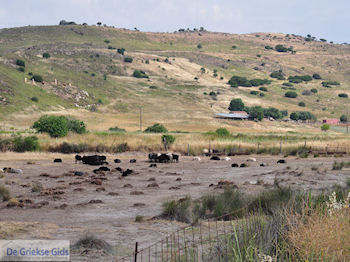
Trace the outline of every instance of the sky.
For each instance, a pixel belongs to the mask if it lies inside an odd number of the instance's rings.
[[[198,28],[202,26],[210,31],[237,33],[271,32],[304,35],[310,34],[318,38],[322,38],[339,43],[350,42],[350,0],[216,0],[0,0],[0,28],[5,28],[32,25],[57,25],[60,20],[74,21],[80,24],[85,22],[90,25],[99,22],[115,27],[132,29],[136,27],[142,31],[165,32],[172,32],[180,28]]]

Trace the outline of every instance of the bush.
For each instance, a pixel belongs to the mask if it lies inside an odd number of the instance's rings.
[[[118,54],[124,55],[125,51],[125,49],[123,48],[119,48],[117,49],[117,53],[120,53]]]
[[[112,127],[108,129],[110,132],[126,132],[126,130],[122,128],[120,128],[116,126],[117,127]]]
[[[31,100],[34,102],[38,102],[40,100],[38,98],[34,96],[33,98],[32,96]]]
[[[265,48],[267,50],[273,50],[273,47],[272,47],[268,45],[266,45]]]
[[[264,97],[266,95],[264,93],[260,93],[259,95],[260,97]]]
[[[109,42],[110,44],[110,40],[106,40],[108,39],[104,40],[104,42],[108,44]]]
[[[192,216],[190,210],[191,203],[191,199],[190,197],[186,197],[177,201],[175,200],[163,203],[163,208],[162,217],[169,219],[178,221],[186,223],[191,223],[192,221]]]
[[[345,115],[341,115],[340,120],[340,122],[345,123],[347,122],[347,116]]]
[[[233,44],[232,49],[236,49],[237,47],[238,46],[234,45]]]
[[[199,43],[197,46],[198,49],[201,49],[202,47],[201,43],[200,45]]]
[[[39,142],[37,137],[35,136],[24,137],[26,138],[21,137],[16,137],[13,141],[13,150],[16,152],[36,151],[38,151],[40,148]]]
[[[324,131],[328,131],[330,129],[330,125],[328,124],[324,124],[321,126],[321,130]]]
[[[259,89],[260,91],[267,92],[268,91],[266,87],[260,87]]]
[[[279,52],[288,52],[289,51],[288,48],[284,47],[286,46],[280,45],[276,45],[275,48],[276,51]]]
[[[324,81],[320,84],[322,84],[322,86],[329,88],[331,88],[332,85],[339,85],[341,84],[337,81]]]
[[[318,90],[316,88],[312,88],[310,91],[313,93],[318,93]]]
[[[20,59],[17,59],[16,61],[16,65],[23,67],[25,67],[25,61]]]
[[[271,73],[270,76],[271,78],[275,78],[279,80],[285,80],[285,78],[282,72],[283,71],[275,71]]]
[[[289,87],[293,87],[293,84],[289,82],[285,82],[281,85]]]
[[[292,98],[296,98],[298,96],[296,92],[292,91],[288,91],[285,93],[285,97]]]
[[[144,71],[140,70],[135,70],[133,74],[133,77],[138,78],[149,78],[149,77]]]
[[[94,249],[98,250],[102,250],[108,253],[112,251],[112,246],[107,242],[105,240],[99,239],[92,235],[86,235],[78,240],[73,246],[73,249],[77,249],[90,250]]]
[[[236,99],[232,99],[228,108],[228,110],[233,111],[240,111],[244,110],[245,106],[242,100],[243,99],[238,98]]]
[[[278,110],[278,109],[273,107],[269,107],[269,108],[263,110],[264,117],[271,117],[275,119],[281,119],[284,117],[282,116],[288,115],[288,112],[284,112],[283,114],[283,112]]]
[[[109,44],[108,49],[113,50],[117,49],[116,48],[110,45]]]
[[[218,136],[223,137],[225,137],[230,136],[230,132],[225,128],[218,128],[215,132]]]
[[[312,77],[315,79],[322,79],[322,78],[318,73],[314,73]]]
[[[251,93],[249,94],[254,95],[258,95],[260,93],[257,91],[253,90],[249,92]]]
[[[23,72],[25,72],[25,68],[21,66],[21,67],[18,68],[18,71]]]
[[[298,106],[303,107],[305,107],[306,106],[304,102],[300,102],[299,101]]]
[[[86,133],[86,127],[84,122],[82,121],[77,120],[72,118],[66,117],[67,124],[68,128],[68,132],[69,131],[80,134]]]
[[[257,120],[261,121],[264,117],[264,109],[260,106],[254,106],[252,107],[247,107],[244,109],[249,115],[249,119],[252,120]]]
[[[158,87],[153,85],[148,87],[151,89],[158,89]]]
[[[52,57],[51,56],[48,52],[45,52],[44,54],[43,52],[43,56],[42,54],[43,58],[49,59],[48,58]]]
[[[2,201],[8,201],[10,198],[10,192],[5,187],[1,186],[0,187],[0,196],[2,199]]]
[[[34,192],[41,192],[43,189],[43,187],[41,183],[39,182],[35,182],[32,184],[32,188],[31,191]]]
[[[131,57],[125,57],[124,60],[124,62],[131,63],[133,62],[133,58]]]
[[[148,126],[144,132],[149,133],[167,133],[168,131],[164,126],[158,123],[155,124],[149,127]]]
[[[252,85],[248,80],[247,78],[238,76],[232,76],[230,80],[228,81],[228,85],[229,83],[231,87],[236,87],[240,86],[247,87],[251,87]]]
[[[307,111],[302,111],[300,112],[295,112],[291,113],[290,118],[291,119],[296,121],[301,120],[305,121],[307,120],[316,121],[317,119],[313,114]]]
[[[42,76],[40,75],[34,74],[31,79],[34,79],[35,82],[42,82],[43,80]]]
[[[345,93],[341,93],[337,95],[341,98],[348,98],[348,95]]]

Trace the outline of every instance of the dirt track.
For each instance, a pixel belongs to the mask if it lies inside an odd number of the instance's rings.
[[[14,239],[19,238],[27,239],[38,238],[67,239],[74,241],[88,232],[106,240],[113,245],[118,247],[118,251],[121,255],[133,248],[135,241],[139,242],[142,247],[148,245],[181,225],[179,223],[155,219],[139,223],[134,222],[136,216],[141,215],[150,218],[160,214],[162,203],[168,199],[176,199],[187,195],[196,198],[206,193],[212,193],[218,190],[208,186],[212,184],[217,184],[219,180],[226,180],[234,182],[241,190],[253,193],[273,185],[276,176],[281,185],[289,186],[295,188],[321,190],[335,184],[343,184],[350,175],[350,170],[332,171],[332,165],[334,161],[349,161],[344,158],[320,158],[298,159],[294,157],[286,158],[287,164],[277,164],[278,156],[254,156],[258,162],[247,162],[248,156],[233,157],[230,161],[213,161],[203,157],[201,162],[193,161],[191,157],[180,157],[180,163],[161,164],[157,163],[158,167],[149,167],[146,154],[133,154],[107,155],[111,172],[105,172],[105,175],[96,175],[91,171],[97,167],[75,164],[73,155],[50,155],[41,157],[36,156],[35,164],[28,164],[26,155],[14,155],[13,160],[7,155],[0,155],[0,167],[22,168],[23,174],[4,173],[4,177],[0,179],[0,184],[6,186],[10,191],[12,196],[20,200],[27,200],[23,207],[6,208],[6,202],[0,203],[1,214],[0,221],[0,238]],[[135,173],[127,177],[122,178],[120,173],[114,169],[119,166],[123,169],[131,168]],[[43,186],[43,192],[32,192],[32,182],[40,182]],[[231,168],[232,163],[247,163],[250,167],[242,168]],[[9,224],[8,221],[29,222],[24,226]],[[74,176],[71,171],[82,171],[87,173],[82,176]],[[58,156],[63,159],[63,163],[53,163],[53,158]],[[116,165],[112,160],[117,157],[122,159],[122,163]],[[137,163],[129,163],[130,158],[137,158]],[[259,167],[261,162],[268,163],[266,167]],[[95,180],[100,180],[102,185],[93,184]],[[88,203],[92,200],[96,200],[101,203]],[[151,183],[156,183],[155,187],[149,187]],[[262,185],[256,185],[258,179]]]

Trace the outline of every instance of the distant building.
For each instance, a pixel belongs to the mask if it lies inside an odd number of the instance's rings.
[[[215,117],[224,119],[228,119],[241,120],[248,119],[249,117],[249,116],[246,112],[242,112],[238,111],[237,112],[225,113],[219,113],[215,114]]]
[[[323,123],[330,124],[339,124],[340,121],[337,119],[325,119],[324,118]]]

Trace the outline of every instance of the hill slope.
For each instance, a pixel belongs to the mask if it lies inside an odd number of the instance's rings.
[[[139,126],[139,111],[142,106],[144,126],[158,122],[165,123],[172,131],[177,129],[198,131],[209,129],[223,123],[213,118],[213,113],[226,112],[230,99],[240,97],[248,105],[272,106],[290,111],[309,111],[320,117],[338,118],[345,113],[345,105],[348,99],[338,97],[339,92],[350,95],[350,46],[333,44],[317,41],[307,41],[301,36],[264,33],[241,35],[205,32],[159,33],[148,33],[104,27],[73,25],[75,26],[49,26],[0,29],[0,116],[2,123],[18,126],[27,127],[40,115],[46,112],[72,114],[87,121],[91,129],[104,130],[116,125],[132,130],[137,130]],[[266,86],[267,92],[259,91],[259,87],[246,87],[232,88],[226,83],[234,75],[250,78],[272,79],[272,84]],[[281,85],[286,81],[269,78],[270,73],[281,69],[286,77],[293,75],[307,75],[320,74],[323,79],[304,82],[288,87]],[[294,48],[295,54],[266,49],[265,46],[274,47],[279,44]],[[327,80],[339,81],[341,85],[324,88],[320,82]],[[44,83],[32,83],[29,73],[38,74],[43,77]],[[135,70],[143,70],[150,78],[136,78],[132,76]],[[288,88],[297,92],[298,97],[294,99],[283,97]],[[26,62],[25,72],[20,72],[16,63],[17,58]],[[303,91],[315,88],[319,91],[310,95],[303,95]],[[262,96],[249,94],[253,90],[266,94]],[[47,59],[42,57],[43,52],[48,52],[52,56]],[[124,56],[117,52],[117,48],[125,48]],[[133,57],[132,63],[124,62],[125,57]],[[219,94],[215,97],[207,95],[212,91]],[[306,107],[298,106],[299,102],[304,102]],[[236,126],[243,126],[248,124],[235,123]]]

